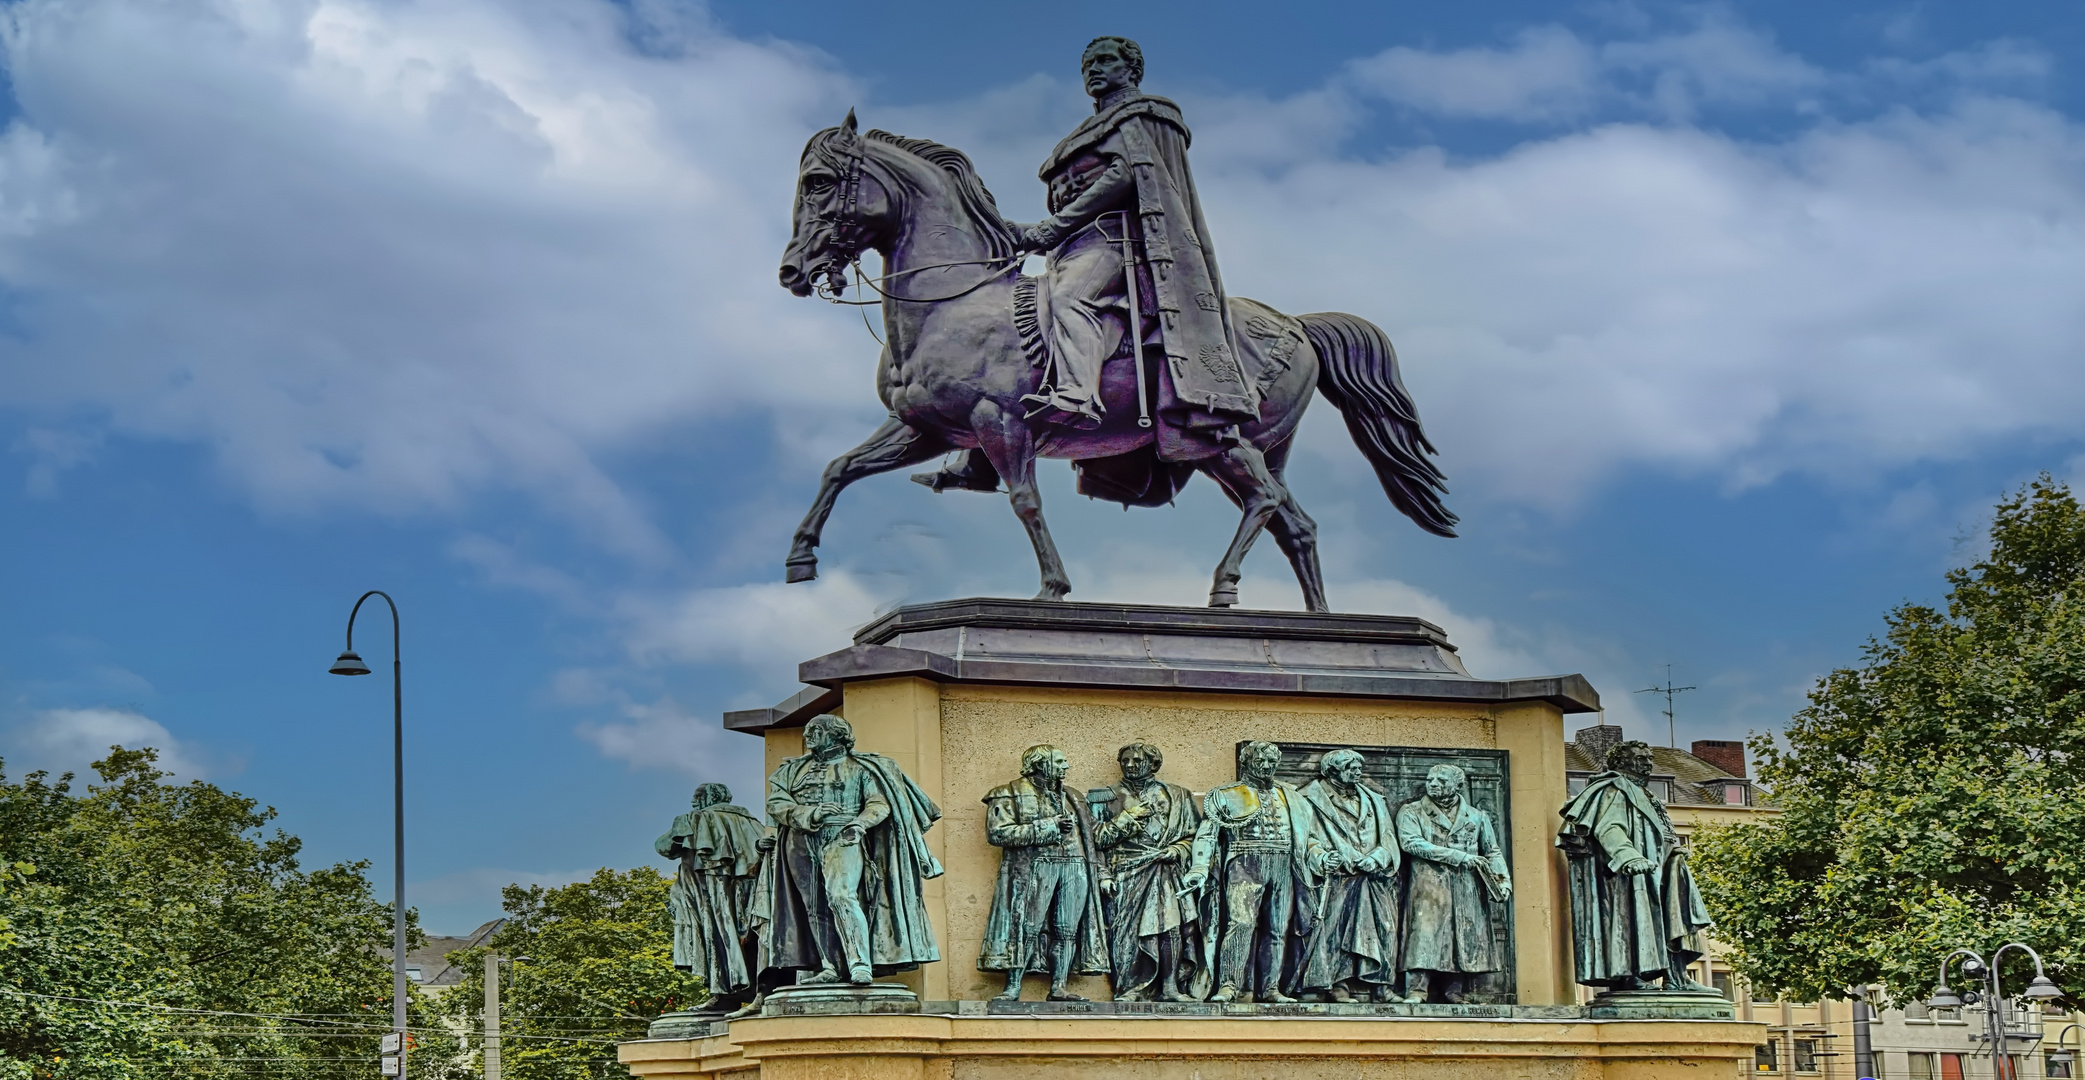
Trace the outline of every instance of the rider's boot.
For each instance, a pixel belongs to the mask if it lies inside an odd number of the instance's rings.
[[[947,490],[961,490],[987,492],[996,492],[1001,482],[999,474],[981,449],[972,449],[954,467],[946,467],[937,472],[911,474],[912,481],[929,487],[937,493]]]

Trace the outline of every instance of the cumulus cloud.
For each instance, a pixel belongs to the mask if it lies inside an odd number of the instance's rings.
[[[55,774],[68,772],[91,777],[90,763],[106,757],[111,747],[119,745],[132,750],[148,748],[158,750],[158,767],[182,781],[202,778],[206,774],[195,748],[176,738],[164,725],[135,710],[111,707],[45,709],[36,712],[6,735],[8,770],[16,775],[39,769]]]

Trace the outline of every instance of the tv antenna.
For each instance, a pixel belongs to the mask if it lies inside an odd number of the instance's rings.
[[[1639,693],[1662,693],[1667,701],[1663,711],[1668,721],[1669,745],[1676,749],[1676,726],[1673,700],[1676,694],[1698,689],[1694,686],[1674,686],[1671,677],[1672,664],[1667,663],[1667,677],[1663,686],[1651,686],[1634,692]]]

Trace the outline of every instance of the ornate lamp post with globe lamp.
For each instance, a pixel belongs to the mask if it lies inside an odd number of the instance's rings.
[[[330,674],[348,676],[367,675],[372,671],[353,649],[352,638],[355,618],[364,602],[373,596],[382,597],[391,610],[394,634],[394,824],[395,876],[393,946],[394,999],[393,1004],[393,1025],[398,1045],[398,1077],[406,1076],[407,999],[408,983],[406,971],[407,934],[406,930],[402,726],[402,670],[400,659],[398,611],[394,601],[384,591],[370,590],[356,601],[347,625],[346,648],[329,669]]]
[[[2004,1022],[1999,1010],[2001,995],[1999,965],[2006,951],[2016,949],[2026,953],[2034,962],[2036,974],[2022,994],[2023,999],[2037,1002],[2061,998],[2064,994],[2045,974],[2041,957],[2034,949],[2023,943],[2013,942],[2001,946],[1987,961],[1972,949],[1957,949],[1944,958],[1940,967],[1939,984],[1927,1005],[1934,1009],[1952,1009],[1982,1001],[1986,1004],[1987,1035],[1992,1048],[1994,1080],[2019,1080],[2013,1075],[2012,1060],[2008,1053]],[[1975,988],[1961,995],[1947,985],[1946,976],[1949,964],[1962,957],[1961,971],[1964,976],[1982,982],[1981,995]]]

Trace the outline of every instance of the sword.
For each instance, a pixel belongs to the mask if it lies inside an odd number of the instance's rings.
[[[1136,265],[1129,223],[1129,211],[1121,211],[1124,232],[1122,238],[1132,362],[1137,386],[1139,410],[1138,427],[1145,429],[1152,427],[1146,382],[1143,366],[1140,293],[1136,278]]]

